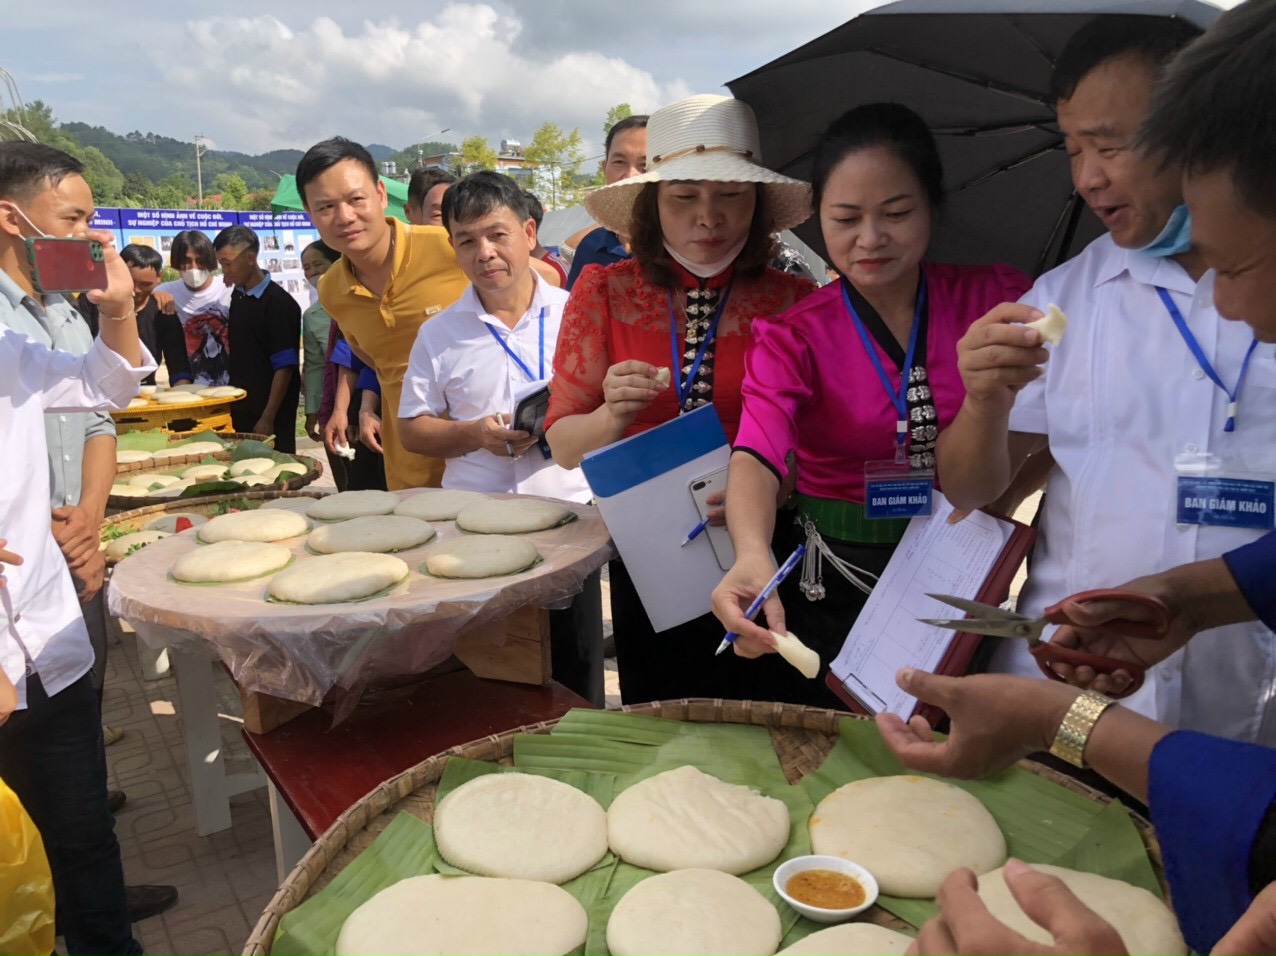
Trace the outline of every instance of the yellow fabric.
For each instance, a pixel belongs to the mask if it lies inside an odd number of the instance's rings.
[[[0,779],[0,953],[53,953],[55,937],[54,894],[52,878],[40,834],[15,793]]]
[[[397,419],[403,381],[419,325],[456,301],[469,282],[455,261],[445,228],[434,226],[409,226],[395,219],[387,219],[396,234],[391,274],[382,295],[378,298],[358,281],[345,255],[322,276],[318,288],[320,301],[353,346],[373,360],[382,393],[382,444],[384,448],[387,484],[390,489],[440,486],[445,462],[410,453],[403,448],[399,437]]]

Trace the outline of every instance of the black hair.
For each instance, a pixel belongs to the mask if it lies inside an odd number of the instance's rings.
[[[1154,94],[1150,111],[1140,135],[1141,143],[1150,153],[1163,155],[1168,163],[1180,165],[1191,175],[1223,170],[1230,176],[1238,201],[1266,218],[1276,219],[1276,0],[1249,0],[1222,14],[1208,31],[1173,60]]]
[[[410,178],[408,189],[407,203],[420,207],[424,205],[425,200],[430,190],[441,183],[452,184],[457,181],[455,176],[445,170],[437,168],[428,168],[415,171]]]
[[[443,223],[451,234],[454,223],[471,221],[488,214],[503,206],[509,208],[521,224],[530,216],[524,192],[511,177],[494,171],[481,170],[464,177],[446,191],[442,205]]]
[[[29,199],[44,188],[53,188],[69,175],[83,174],[84,166],[79,160],[63,151],[43,144],[23,141],[0,141],[0,197],[21,200]]]
[[[614,138],[620,133],[634,129],[645,129],[648,124],[648,114],[636,114],[617,121],[608,131],[605,138],[604,163],[609,155]]]
[[[170,248],[170,262],[175,269],[181,270],[188,255],[193,255],[201,268],[212,273],[218,268],[213,243],[205,233],[197,230],[188,230],[180,232],[174,236]]]
[[[321,240],[315,240],[304,247],[301,254],[304,256],[307,252],[314,250],[330,263],[334,263],[340,258],[341,254]]]
[[[129,267],[143,269],[153,269],[158,273],[162,273],[164,264],[162,255],[152,247],[134,243],[130,243],[120,250],[120,257]]]
[[[261,247],[257,234],[249,227],[241,225],[234,225],[226,228],[219,232],[213,241],[214,250],[220,250],[228,246],[243,247],[256,255]]]
[[[527,204],[528,214],[533,220],[538,231],[544,219],[544,211],[542,203],[536,195],[528,190],[523,190],[523,194]]]
[[[1100,66],[1118,57],[1131,56],[1139,57],[1158,74],[1175,54],[1201,33],[1199,29],[1182,19],[1134,15],[1119,15],[1105,14],[1097,17],[1083,26],[1068,40],[1053,67],[1049,91],[1053,103],[1070,99],[1083,78]]]
[[[844,113],[827,128],[814,147],[810,174],[813,209],[818,212],[823,192],[833,169],[849,154],[874,147],[889,149],[914,172],[932,209],[937,210],[943,199],[943,166],[935,140],[924,120],[912,110],[898,103],[879,102],[858,106]]]
[[[320,142],[309,148],[298,163],[295,174],[295,184],[304,207],[308,209],[306,188],[311,181],[337,163],[347,160],[355,160],[366,170],[374,184],[378,182],[378,176],[376,164],[368,150],[361,145],[341,136],[337,136]]]

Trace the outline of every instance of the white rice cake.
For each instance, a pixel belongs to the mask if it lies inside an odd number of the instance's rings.
[[[534,544],[527,539],[509,535],[483,535],[455,537],[441,542],[426,552],[425,567],[429,574],[443,578],[475,579],[501,576],[523,571],[535,563],[539,554]],[[401,518],[396,520],[417,520]]]
[[[270,596],[281,601],[300,604],[319,604],[340,603],[360,600],[399,584],[407,578],[410,572],[407,564],[395,556],[365,552],[344,552],[300,560],[271,579],[268,589]],[[294,513],[281,511],[272,514],[290,515]]]
[[[258,510],[235,512],[215,517],[199,529],[198,536],[202,542],[211,543],[228,540],[261,541],[269,542],[284,540],[306,534],[311,527],[304,515],[286,510]]]
[[[456,519],[461,510],[472,504],[492,500],[486,495],[476,492],[447,489],[425,489],[405,495],[394,510],[394,514],[430,521],[447,521]]]
[[[517,534],[530,533],[551,528],[565,521],[573,512],[559,504],[532,498],[491,499],[466,506],[457,514],[456,525],[463,530],[476,533],[491,534]]]
[[[291,550],[283,546],[264,542],[227,540],[192,550],[181,557],[174,565],[171,573],[177,580],[189,583],[228,583],[256,578],[284,568],[292,558]]]
[[[356,551],[383,553],[407,550],[424,544],[436,536],[435,528],[425,521],[391,515],[374,515],[361,517],[317,528],[309,534],[307,543],[311,550],[325,554]]]
[[[392,493],[372,490],[340,492],[326,497],[316,502],[309,512],[310,517],[327,521],[342,520],[370,515],[383,515],[392,513],[399,502],[398,496]]]
[[[152,456],[152,452],[141,450],[135,450],[117,449],[116,454],[116,460],[117,464],[132,464],[151,460]]]
[[[119,559],[125,557],[134,546],[144,546],[169,536],[166,532],[155,530],[144,530],[126,534],[107,543],[104,550],[106,558]]]
[[[270,471],[277,464],[272,458],[254,457],[232,462],[229,469],[230,477],[239,477],[245,475],[261,475]]]

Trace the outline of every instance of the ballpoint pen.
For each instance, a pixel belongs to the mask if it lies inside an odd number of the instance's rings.
[[[710,518],[706,517],[693,528],[686,536],[679,547],[684,547],[696,538],[707,528],[710,523]]]
[[[806,545],[799,545],[793,552],[749,606],[745,613],[745,618],[751,620],[756,616],[765,602],[800,563],[806,552]],[[734,632],[728,632],[715,652],[715,656],[720,655],[736,640],[737,636]]]

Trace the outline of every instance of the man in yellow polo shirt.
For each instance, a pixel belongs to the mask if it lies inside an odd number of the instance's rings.
[[[340,136],[311,146],[297,166],[295,186],[322,240],[343,255],[318,282],[320,303],[339,326],[355,354],[375,370],[382,392],[383,407],[392,411],[382,417],[381,441],[384,449],[387,486],[391,489],[440,486],[444,462],[407,452],[400,439],[396,415],[409,356],[421,323],[457,301],[468,282],[457,264],[445,229],[439,226],[410,226],[386,216],[387,196],[371,156],[364,147]]]

